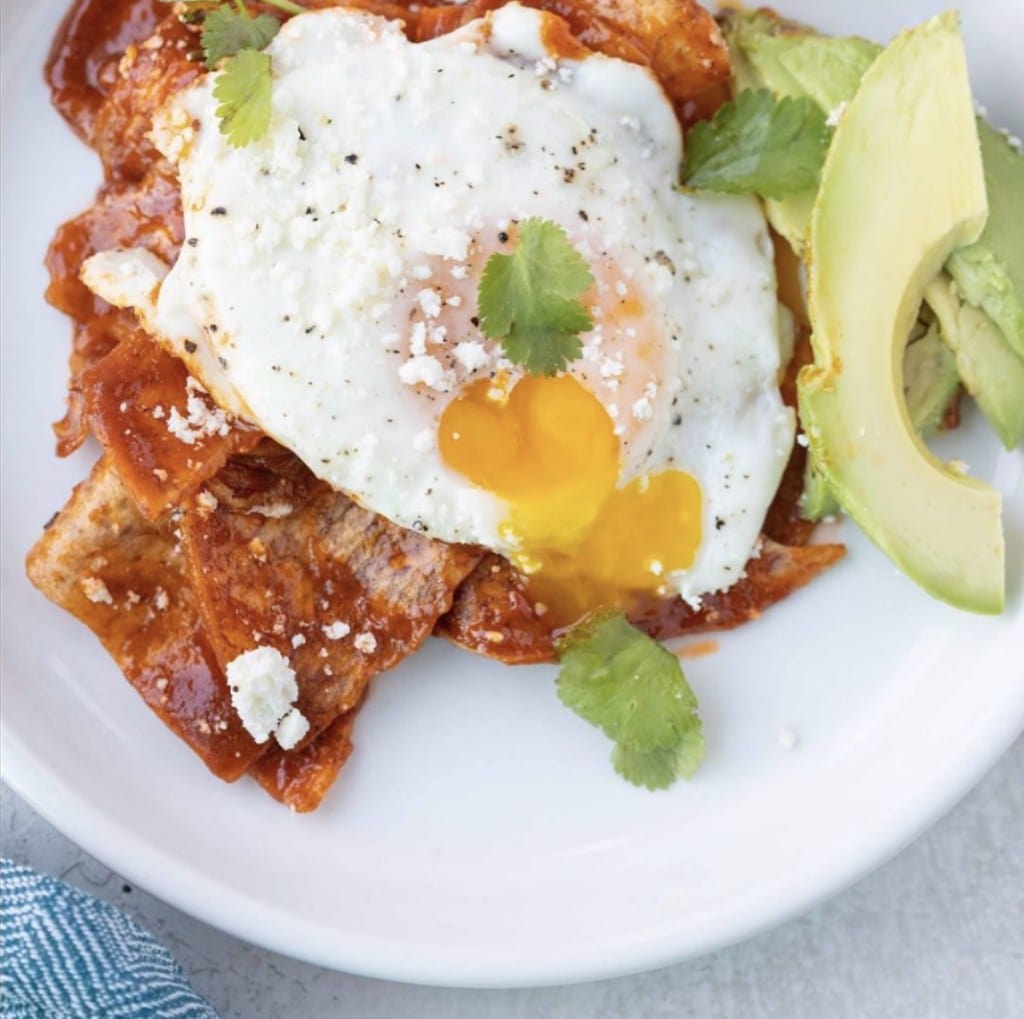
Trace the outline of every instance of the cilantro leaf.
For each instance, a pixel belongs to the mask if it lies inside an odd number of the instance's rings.
[[[220,104],[217,110],[221,130],[231,146],[242,147],[263,136],[269,127],[271,112],[272,65],[269,54],[250,49],[241,51],[227,59],[215,82],[213,94]]]
[[[695,773],[703,759],[705,750],[702,730],[699,722],[690,728],[676,747],[643,751],[635,743],[623,742],[617,743],[612,754],[613,767],[618,774],[633,784],[643,786],[651,790],[668,788],[678,778],[688,779]]]
[[[582,345],[578,334],[592,328],[593,320],[579,298],[593,283],[593,277],[586,262],[571,244],[564,230],[552,221],[533,218],[520,223],[517,249],[511,254],[496,253],[487,261],[478,289],[478,308],[483,332],[490,338],[501,340],[507,357],[533,374],[555,375],[582,354]]]
[[[766,198],[780,198],[816,187],[832,133],[820,108],[811,99],[786,97],[776,100],[768,90],[746,90],[720,108],[712,120],[696,123],[686,135],[683,183],[692,188],[738,194],[754,193]]]
[[[678,658],[635,627],[620,613],[602,613],[587,618],[559,642],[558,651],[562,668],[558,678],[558,691],[563,703],[585,719],[598,727],[612,740],[634,744],[642,751],[674,747],[693,724],[697,702],[685,680]]]
[[[280,28],[280,23],[273,15],[263,14],[254,16],[226,7],[219,7],[206,16],[200,38],[207,66],[212,70],[224,58],[233,56],[243,50],[262,50],[273,40]]]
[[[556,682],[561,702],[617,742],[611,759],[615,770],[627,780],[650,789],[666,788],[678,777],[689,777],[700,764],[705,750],[696,699],[686,681],[677,658],[628,622],[622,613],[600,613],[589,617],[557,642],[561,669]]]
[[[612,754],[612,762],[615,772],[631,783],[654,791],[668,788],[673,784],[678,776],[674,751],[670,749],[640,750],[634,743],[617,743]]]

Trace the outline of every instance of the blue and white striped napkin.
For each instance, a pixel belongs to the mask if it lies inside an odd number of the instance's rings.
[[[0,1018],[5,1019],[218,1019],[213,1009],[192,990],[174,959],[152,936],[112,906],[56,880],[4,859],[0,861]]]

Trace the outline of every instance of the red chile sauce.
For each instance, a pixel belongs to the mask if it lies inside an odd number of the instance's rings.
[[[87,291],[77,278],[80,265],[94,252],[115,247],[145,246],[170,264],[182,242],[180,199],[173,171],[147,140],[150,113],[160,101],[200,74],[197,31],[182,24],[170,6],[157,0],[76,0],[55,38],[45,71],[55,106],[78,135],[101,155],[106,178],[93,207],[58,230],[46,260],[52,278],[46,298],[75,320],[67,414],[55,427],[61,456],[80,446],[87,432],[80,375],[137,330],[132,313],[112,309]],[[675,600],[661,601],[639,614],[640,625],[659,636],[738,625],[810,578],[828,563],[811,562],[813,550],[789,549],[772,576],[738,584],[713,607],[717,621],[701,620]],[[646,63],[642,44],[591,15],[591,8],[580,0],[526,0],[531,4],[565,16],[565,23],[549,19],[544,38],[552,50],[569,58],[583,55],[589,47]],[[463,5],[424,4],[411,10],[405,4],[375,0],[349,0],[348,5],[404,20],[407,34],[416,41],[436,37],[501,4],[501,0],[473,0]],[[797,448],[765,527],[767,534],[788,546],[803,546],[810,526],[799,518],[798,505],[803,451]],[[493,617],[496,601],[463,599],[463,620],[454,612],[444,628],[452,640],[493,656],[496,650],[486,639],[494,630],[511,632],[510,619]],[[509,648],[508,660],[537,660],[550,656],[550,634],[530,618],[522,647]],[[706,94],[707,115],[721,99],[720,88]],[[333,0],[309,0],[308,8],[334,6]],[[154,32],[162,41],[154,47]]]

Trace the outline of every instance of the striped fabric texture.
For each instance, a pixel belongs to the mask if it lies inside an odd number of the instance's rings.
[[[173,957],[152,936],[113,907],[56,880],[4,859],[0,863],[0,1018],[9,1019],[218,1019],[213,1009],[191,989]]]

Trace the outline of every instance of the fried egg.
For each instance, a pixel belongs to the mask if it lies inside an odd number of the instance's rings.
[[[184,361],[223,406],[253,423],[294,452],[321,478],[394,522],[446,541],[477,544],[507,556],[529,575],[537,596],[566,622],[593,606],[625,605],[638,592],[680,593],[692,602],[741,578],[792,445],[794,420],[779,397],[780,337],[771,244],[756,200],[676,191],[683,141],[672,107],[649,69],[580,49],[570,56],[550,49],[552,15],[511,4],[444,37],[413,45],[395,22],[344,7],[307,13],[288,21],[268,49],[273,67],[273,114],[267,135],[243,148],[232,147],[219,129],[213,74],[176,96],[159,116],[153,136],[180,176],[187,242],[169,273],[150,256],[121,252],[95,256],[82,271],[87,284],[113,303],[136,306],[146,326]],[[517,225],[530,217],[556,222],[590,266],[595,283],[583,299],[594,320],[580,358],[555,377],[526,376],[479,328],[476,286],[491,254],[516,250]]]

